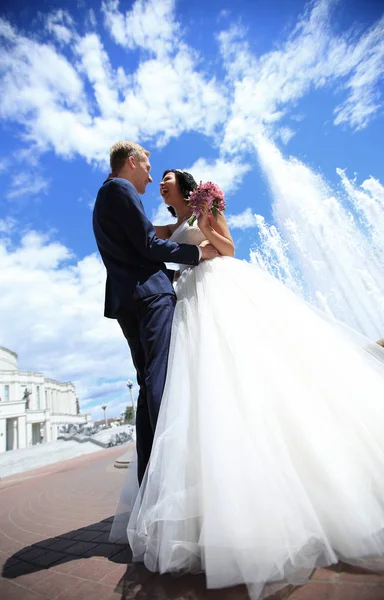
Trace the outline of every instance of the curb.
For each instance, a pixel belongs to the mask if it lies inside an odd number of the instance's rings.
[[[132,463],[135,457],[136,451],[136,449],[135,442],[129,442],[126,447],[126,451],[119,458],[115,460],[114,465],[115,468],[124,469],[128,468],[130,463]]]

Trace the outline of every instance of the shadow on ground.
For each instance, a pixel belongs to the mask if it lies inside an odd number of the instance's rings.
[[[112,524],[113,516],[77,530],[73,530],[53,538],[49,538],[24,548],[8,558],[3,568],[2,577],[15,580],[19,577],[81,559],[96,557],[103,557],[112,563],[126,565],[126,571],[115,586],[116,597],[120,596],[120,600],[250,600],[245,585],[227,589],[207,590],[204,574],[178,576],[162,575],[148,571],[141,563],[133,563],[131,553],[127,543],[109,543],[109,535]],[[272,595],[268,596],[268,600],[281,600],[286,599],[299,588],[288,586]],[[331,570],[355,573],[368,571],[339,563]]]
[[[76,530],[71,531],[55,537],[47,539],[23,548],[7,559],[3,567],[2,576],[9,579],[14,579],[22,575],[38,571],[79,559],[94,557],[105,557],[116,563],[127,564],[132,560],[127,544],[111,543],[108,540],[113,518],[111,517]]]
[[[113,516],[101,521],[79,529],[70,531],[56,537],[46,539],[35,544],[23,548],[7,559],[2,570],[2,577],[15,580],[19,577],[81,559],[96,557],[103,557],[114,563],[128,565],[125,574],[116,585],[115,592],[120,595],[121,600],[133,599],[138,600],[148,599],[165,600],[203,600],[207,599],[218,600],[247,600],[248,596],[245,587],[237,588],[231,588],[227,593],[223,590],[206,590],[204,575],[186,575],[179,577],[155,574],[149,571],[141,564],[132,562],[132,556],[128,545],[123,543],[109,543],[109,537]]]
[[[250,600],[245,586],[239,586],[223,589],[207,590],[204,575],[183,575],[179,577],[151,573],[141,565],[134,564],[128,566],[126,573],[119,583],[116,589],[120,594],[122,600],[237,600]],[[287,586],[285,588],[265,598],[265,600],[285,600],[299,587]]]

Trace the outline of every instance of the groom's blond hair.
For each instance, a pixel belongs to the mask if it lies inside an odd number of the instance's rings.
[[[134,142],[128,141],[119,141],[111,147],[110,152],[110,165],[112,174],[117,174],[123,166],[128,158],[131,156],[139,160],[149,156],[150,152],[138,144]]]

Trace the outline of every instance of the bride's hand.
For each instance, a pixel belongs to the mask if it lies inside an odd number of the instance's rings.
[[[200,229],[203,231],[209,227],[210,223],[211,214],[208,209],[208,203],[206,202],[202,204],[201,209],[201,213],[199,217],[197,218],[197,222]]]

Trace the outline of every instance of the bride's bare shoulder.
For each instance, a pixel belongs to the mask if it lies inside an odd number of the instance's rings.
[[[175,224],[169,224],[168,227],[170,233],[170,237],[176,230],[176,228],[177,230],[179,226],[176,222]]]
[[[161,239],[167,239],[172,235],[174,226],[172,225],[167,225],[159,226],[155,225],[154,227],[156,232],[156,236]]]
[[[176,223],[175,224],[171,224],[160,226],[155,225],[154,227],[156,232],[156,236],[161,239],[169,239],[179,226],[181,226]]]

